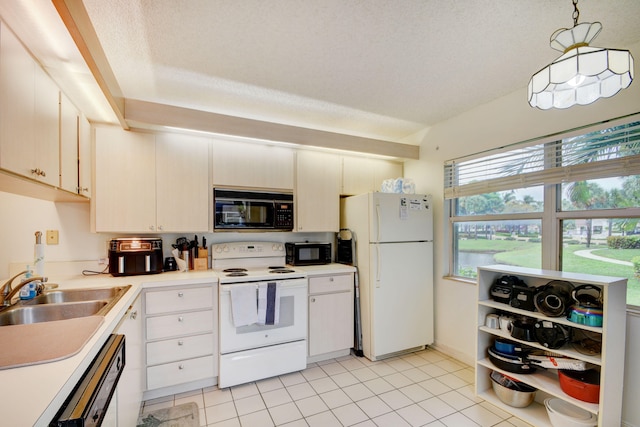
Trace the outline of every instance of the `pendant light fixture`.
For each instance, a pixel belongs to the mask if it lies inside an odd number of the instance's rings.
[[[553,49],[563,52],[561,56],[533,75],[528,85],[528,100],[530,105],[544,110],[552,108],[567,108],[576,104],[587,105],[601,98],[611,97],[632,83],[634,72],[634,59],[628,50],[610,49],[589,46],[590,42],[598,35],[602,28],[601,22],[578,24],[579,13],[577,5],[579,0],[572,0],[574,8],[573,16],[574,26],[570,29],[559,29],[551,35],[550,45]]]

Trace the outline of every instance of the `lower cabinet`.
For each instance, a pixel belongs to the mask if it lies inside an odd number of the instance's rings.
[[[308,361],[316,361],[349,354],[354,342],[354,273],[309,277],[309,318]]]
[[[152,398],[176,393],[213,384],[217,373],[217,285],[210,283],[194,284],[164,288],[148,289],[144,291],[146,385],[145,398]]]
[[[141,405],[143,389],[143,381],[142,318],[141,297],[138,297],[125,314],[114,333],[125,335],[125,367],[119,380],[116,393],[109,408],[114,418],[117,418],[117,424],[110,424],[105,421],[104,425],[115,425],[123,427],[136,425]]]

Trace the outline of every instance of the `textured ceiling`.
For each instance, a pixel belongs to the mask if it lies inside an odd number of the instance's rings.
[[[249,0],[84,0],[85,7],[125,98],[134,99],[280,123],[396,141],[417,142],[416,136],[433,124],[510,93],[521,90],[526,103],[526,86],[531,75],[560,54],[549,47],[549,36],[558,28],[573,26],[571,0]],[[583,0],[579,2],[580,21],[601,21],[604,28],[593,45],[626,48],[640,41],[640,0]]]

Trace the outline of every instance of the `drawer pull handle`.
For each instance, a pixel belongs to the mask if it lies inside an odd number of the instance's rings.
[[[178,297],[182,298],[184,295],[184,293],[183,292],[179,292],[178,295]]]
[[[179,370],[183,370],[184,369],[184,365],[180,364],[178,367]]]
[[[183,322],[184,321],[184,317],[183,316],[179,316],[178,319],[179,322]]]
[[[179,341],[178,342],[178,346],[183,346],[183,341],[181,340]]]

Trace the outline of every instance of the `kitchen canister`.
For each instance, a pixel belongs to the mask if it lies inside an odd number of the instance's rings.
[[[499,315],[493,313],[491,314],[486,315],[485,322],[485,326],[492,329],[500,329]]]

